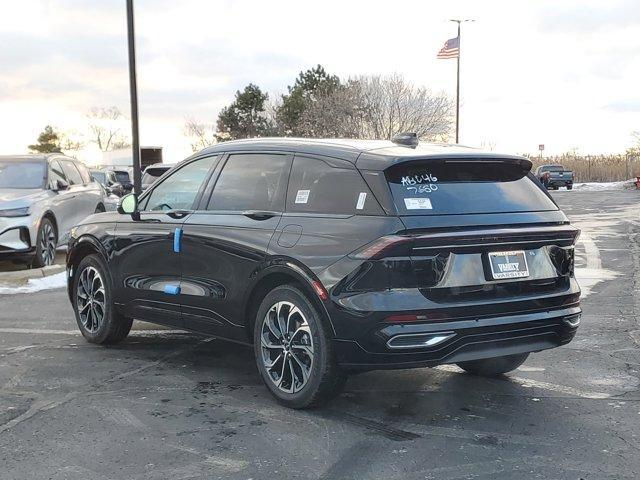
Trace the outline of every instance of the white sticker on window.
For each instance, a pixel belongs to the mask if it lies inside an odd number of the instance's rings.
[[[429,198],[404,198],[405,205],[407,210],[422,209],[433,209],[431,202]]]
[[[297,204],[304,204],[308,203],[309,196],[310,192],[310,190],[298,190],[296,195],[295,202]]]
[[[356,206],[357,211],[358,210],[362,210],[364,207],[365,202],[367,194],[366,192],[361,192],[359,195]]]

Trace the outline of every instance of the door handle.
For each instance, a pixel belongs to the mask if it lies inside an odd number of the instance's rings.
[[[282,212],[268,211],[253,210],[243,211],[242,214],[247,217],[256,220],[265,220],[282,214],[280,213]]]
[[[173,209],[175,210],[170,210],[163,212],[165,213],[170,217],[175,219],[179,219],[183,218],[192,213],[192,212],[193,211],[189,210]]]

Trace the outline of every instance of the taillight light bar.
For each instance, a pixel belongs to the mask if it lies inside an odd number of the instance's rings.
[[[351,257],[358,259],[379,259],[389,255],[392,252],[399,247],[409,246],[413,240],[412,238],[398,235],[390,235],[381,237],[352,254]]]

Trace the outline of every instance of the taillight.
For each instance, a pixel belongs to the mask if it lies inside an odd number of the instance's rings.
[[[365,246],[351,255],[353,258],[362,259],[379,259],[388,256],[399,255],[408,255],[412,241],[412,237],[407,237],[396,235],[392,235],[388,236],[384,236]]]

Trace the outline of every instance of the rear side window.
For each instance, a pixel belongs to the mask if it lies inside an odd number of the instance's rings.
[[[74,163],[63,159],[60,163],[67,178],[70,185],[80,185],[85,183]]]
[[[320,159],[300,156],[295,156],[287,194],[287,211],[295,213],[348,214],[377,215],[382,213],[380,207],[357,170],[335,167]]]
[[[290,157],[284,154],[235,154],[230,155],[216,183],[207,208],[209,210],[241,212],[251,210],[274,211],[280,212],[283,210],[286,181],[290,163]]]
[[[468,161],[452,160],[427,160],[403,163],[389,168],[385,173],[399,213],[405,215],[423,215],[501,213],[541,211],[557,210],[557,206],[539,186],[532,175],[518,164],[497,160]]]

